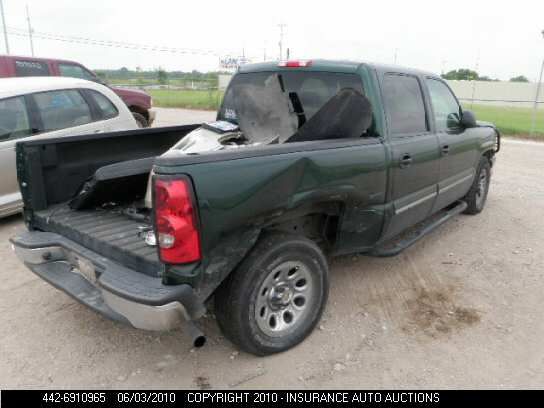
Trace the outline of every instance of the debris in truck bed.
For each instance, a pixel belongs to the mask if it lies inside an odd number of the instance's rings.
[[[264,86],[256,86],[252,84],[240,84],[235,86],[235,91],[237,95],[235,102],[235,108],[240,128],[249,141],[265,143],[268,141],[278,139],[279,143],[283,143],[288,138],[296,132],[298,127],[298,120],[297,115],[291,108],[289,96],[283,91],[279,75],[276,74],[269,77],[265,82]]]
[[[106,203],[112,202],[117,203],[126,203],[129,197],[131,202],[136,198],[143,198],[145,194],[146,184],[147,179],[152,167],[155,157],[151,157],[135,160],[125,161],[101,167],[86,181],[74,197],[70,200],[70,208],[77,210],[101,206]]]

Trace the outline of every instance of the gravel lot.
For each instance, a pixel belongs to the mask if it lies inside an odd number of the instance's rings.
[[[152,388],[157,387],[220,388],[329,387],[397,388],[454,387],[477,388],[542,387],[544,383],[544,275],[544,185],[541,172],[544,167],[544,143],[505,141],[495,169],[486,210],[478,216],[458,216],[408,250],[394,258],[382,259],[350,255],[331,261],[331,290],[328,307],[320,326],[305,342],[289,352],[265,358],[240,353],[222,337],[212,317],[203,319],[200,325],[208,336],[208,345],[195,351],[181,331],[158,333],[139,331],[106,320],[39,279],[19,263],[11,251],[8,238],[24,227],[18,216],[0,220],[0,258],[4,260],[0,273],[0,387],[70,387]],[[159,109],[157,125],[201,121],[214,117],[208,112]]]

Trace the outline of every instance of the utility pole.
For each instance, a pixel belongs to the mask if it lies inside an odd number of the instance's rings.
[[[10,53],[8,40],[7,29],[5,21],[4,10],[3,6],[3,2],[4,1],[0,0],[0,12],[2,19],[3,28],[5,43],[6,52],[9,56]]]
[[[448,62],[447,60],[442,60],[441,63],[441,75],[443,76],[445,73],[445,67]]]
[[[28,4],[27,3],[26,8],[27,19],[29,38],[30,42],[31,54],[34,58],[34,52],[33,39],[32,35],[33,33],[33,29],[32,29],[30,20]]]
[[[471,105],[471,109],[473,109],[474,101],[475,97],[476,83],[476,78],[475,76],[472,80],[472,86]],[[476,75],[478,75],[479,66],[480,54],[480,48],[478,48],[477,53],[476,59],[475,68]]]
[[[279,51],[279,60],[282,60],[283,58],[283,43],[284,29],[287,25],[283,23],[279,24],[278,25],[278,26],[280,29]]]
[[[536,123],[538,106],[540,94],[540,89],[542,84],[542,80],[544,72],[544,59],[542,62],[539,78],[537,85],[536,93],[535,98],[533,109],[532,122],[530,135],[532,136],[534,133],[536,129]],[[544,30],[541,31],[543,38],[544,36]]]
[[[398,48],[395,48],[394,53],[394,65],[398,64],[397,63],[397,60]]]

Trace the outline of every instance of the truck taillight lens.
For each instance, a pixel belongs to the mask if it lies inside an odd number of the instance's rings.
[[[191,182],[187,177],[173,179],[167,178],[154,177],[154,200],[155,226],[160,258],[162,262],[174,264],[182,264],[201,260],[201,248],[195,204],[193,198]]]

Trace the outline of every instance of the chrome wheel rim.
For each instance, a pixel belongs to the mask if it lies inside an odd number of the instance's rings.
[[[283,336],[293,331],[302,324],[315,299],[315,285],[309,269],[303,262],[289,261],[277,266],[266,276],[257,293],[257,300],[255,308],[255,319],[259,328],[267,335],[273,337]]]
[[[479,209],[483,204],[486,195],[488,178],[486,170],[482,170],[479,176],[478,184],[478,188],[476,192],[476,204]]]

